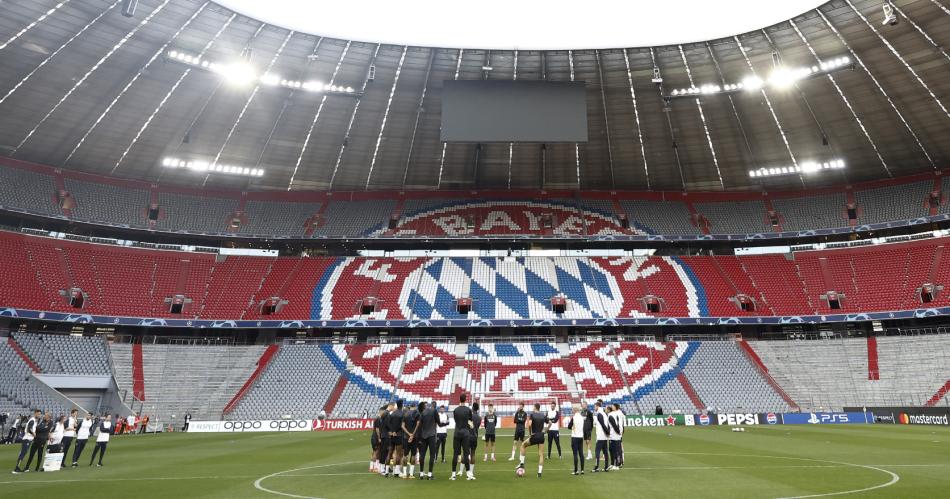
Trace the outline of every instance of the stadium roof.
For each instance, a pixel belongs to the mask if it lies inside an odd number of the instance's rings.
[[[880,0],[835,0],[771,27],[705,42],[647,47],[537,51],[441,48],[356,42],[289,31],[202,0],[140,0],[133,18],[122,17],[118,0],[7,0],[0,18],[0,154],[65,168],[162,182],[234,189],[536,188],[737,190],[811,187],[916,173],[946,166],[950,151],[950,58],[942,48],[950,43],[950,10],[938,0],[896,0],[899,24],[883,27]],[[587,81],[590,142],[584,144],[447,144],[439,142],[441,81],[458,79],[535,79]],[[792,68],[815,66],[848,57],[845,67],[786,88],[664,100],[673,90],[742,81],[753,74],[768,80],[777,60]],[[263,170],[261,177],[169,167],[168,159]],[[808,174],[781,174],[780,168],[842,158],[848,167]],[[776,168],[776,176],[750,177],[750,169]],[[337,92],[315,91],[308,81],[339,87]],[[268,84],[251,81],[247,71],[269,75]],[[653,83],[655,67],[661,72],[662,86]],[[217,72],[201,66],[201,62],[217,62]],[[244,77],[243,86],[228,82]],[[231,65],[245,59],[251,66]]]
[[[710,40],[759,29],[785,20],[821,5],[827,0],[785,0],[778,2],[755,0],[682,0],[642,1],[590,0],[580,3],[575,0],[548,0],[542,3],[535,0],[481,0],[476,3],[436,0],[362,0],[355,4],[351,2],[315,2],[311,0],[218,0],[221,5],[265,22],[301,32],[344,39],[416,46],[503,50],[539,50],[596,49],[638,46],[654,46]]]

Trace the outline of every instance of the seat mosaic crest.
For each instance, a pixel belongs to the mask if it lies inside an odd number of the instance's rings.
[[[706,312],[705,294],[690,268],[675,257],[604,257],[588,258],[566,257],[493,258],[369,258],[351,257],[341,259],[327,270],[317,284],[312,299],[311,318],[315,320],[372,320],[401,321],[501,319],[506,320],[638,318],[665,315],[684,317],[699,317]],[[646,313],[640,298],[654,293],[663,297],[663,308],[660,314]],[[564,313],[555,313],[551,306],[551,297],[564,297],[567,305]],[[472,310],[467,314],[460,314],[457,309],[458,298],[472,298]],[[368,297],[376,299],[371,309],[364,310],[361,304]]]

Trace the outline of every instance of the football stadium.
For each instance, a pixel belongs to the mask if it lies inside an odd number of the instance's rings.
[[[950,175],[950,35],[950,2],[939,0],[406,1],[224,0],[0,0],[0,470],[0,497],[302,499],[547,497],[950,498]]]

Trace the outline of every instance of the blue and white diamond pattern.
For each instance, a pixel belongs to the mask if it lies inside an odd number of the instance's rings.
[[[465,319],[534,319],[557,318],[574,319],[616,317],[623,305],[623,299],[618,285],[612,276],[587,259],[564,257],[527,259],[525,258],[435,258],[406,277],[400,299],[404,315],[416,319],[444,320],[461,318],[456,309],[457,298],[468,297],[473,298],[473,309]],[[560,317],[550,309],[550,299],[558,294],[567,299],[567,311]]]

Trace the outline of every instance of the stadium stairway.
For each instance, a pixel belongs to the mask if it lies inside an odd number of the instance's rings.
[[[739,339],[736,343],[743,353],[756,369],[762,377],[770,386],[785,402],[791,409],[798,410],[799,406],[795,402],[782,387],[780,383],[775,380],[770,373],[768,368],[749,343],[743,339]]]
[[[279,344],[272,344],[266,348],[257,362],[255,369],[247,379],[240,389],[225,406],[221,413],[225,415],[231,412],[231,411],[243,397],[260,375],[267,367],[270,362],[279,350]]]
[[[145,388],[142,345],[140,343],[136,343],[131,346],[132,384],[132,391],[134,399],[141,401],[145,401]]]
[[[30,357],[21,347],[11,335],[7,340],[9,346],[16,354],[27,366],[32,372],[36,373],[40,373],[41,371],[37,365]]]
[[[555,346],[560,355],[560,366],[563,370],[565,374],[562,378],[569,392],[573,394],[579,394],[580,392],[575,378],[569,367],[568,360],[570,356],[570,347],[568,343],[560,342],[556,342]]]
[[[699,396],[687,377],[685,372],[681,371],[677,376],[677,381],[683,389],[696,409],[701,412],[707,407]]]
[[[926,406],[932,407],[935,406],[950,393],[950,379],[926,402]]]
[[[879,380],[880,376],[878,358],[877,339],[873,336],[867,336],[868,371],[868,380]]]
[[[335,385],[323,407],[323,411],[327,414],[332,414],[348,382],[346,376],[340,375],[339,379]]]

